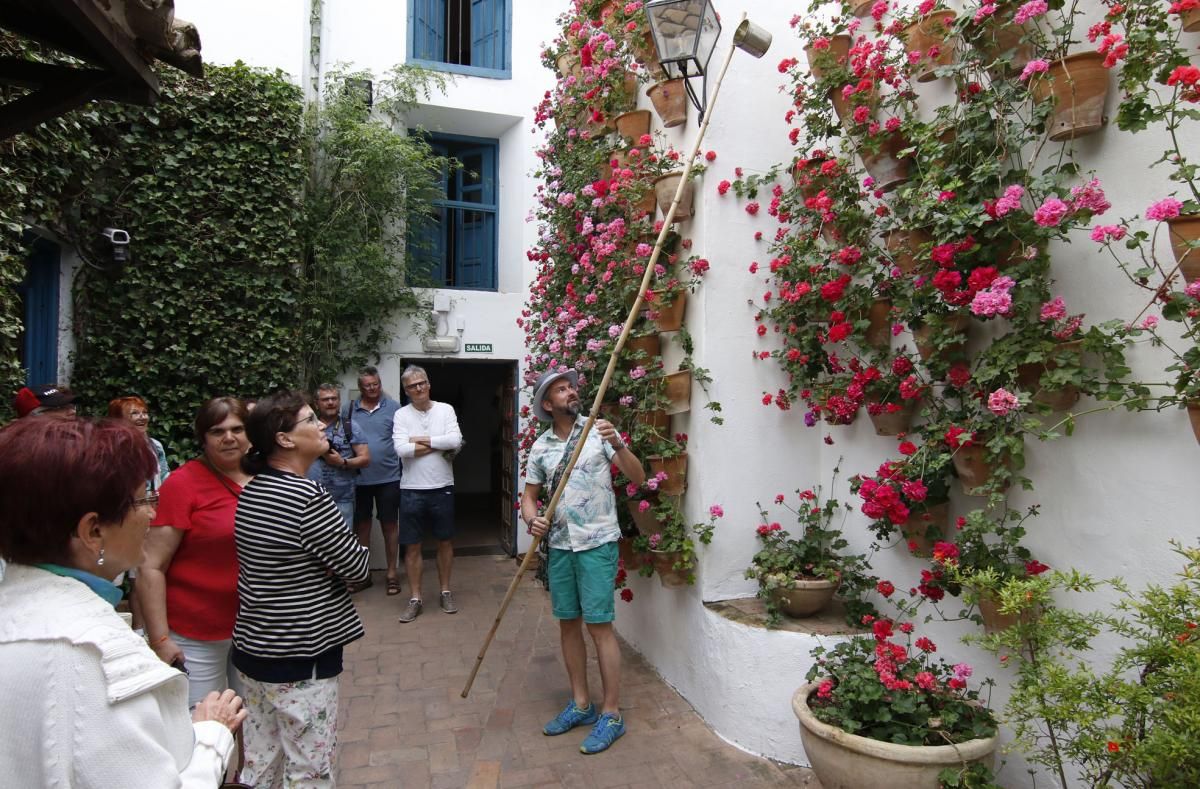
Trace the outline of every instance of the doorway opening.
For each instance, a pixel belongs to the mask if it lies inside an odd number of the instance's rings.
[[[427,370],[433,400],[447,403],[454,407],[465,444],[454,461],[455,515],[455,554],[460,556],[515,554],[517,521],[514,508],[517,469],[516,444],[517,362],[508,360],[480,360],[403,358],[400,371],[412,363]],[[427,538],[423,552],[428,559],[434,555],[436,543]],[[409,403],[400,386],[402,406]]]

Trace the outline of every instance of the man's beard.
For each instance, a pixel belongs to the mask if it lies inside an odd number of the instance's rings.
[[[564,406],[564,410],[573,418],[577,418],[581,411],[581,402],[577,400],[569,402]]]

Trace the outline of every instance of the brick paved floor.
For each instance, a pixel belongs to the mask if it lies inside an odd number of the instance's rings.
[[[381,572],[374,573],[375,586],[354,597],[368,635],[346,649],[346,671],[341,677],[337,785],[342,789],[362,787],[566,787],[623,789],[658,787],[820,787],[807,769],[781,765],[743,753],[714,735],[688,703],[665,683],[642,657],[623,644],[621,707],[629,732],[604,754],[584,757],[577,748],[587,732],[582,728],[554,738],[543,736],[541,726],[558,712],[569,693],[559,654],[556,622],[550,615],[548,596],[527,577],[515,595],[467,699],[459,695],[517,565],[509,557],[479,556],[457,559],[453,583],[460,613],[446,616],[437,606],[437,578],[432,562],[426,561],[423,595],[427,603],[424,613],[409,625],[396,622],[407,595],[386,597]],[[599,674],[589,640],[589,672],[593,698],[599,698]]]

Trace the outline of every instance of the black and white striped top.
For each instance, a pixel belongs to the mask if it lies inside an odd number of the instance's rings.
[[[270,468],[246,485],[240,495],[235,518],[235,540],[239,564],[238,583],[239,610],[233,632],[234,646],[250,655],[267,658],[310,658],[364,636],[363,628],[344,583],[363,581],[368,577],[368,552],[347,528],[332,498],[318,482]]]

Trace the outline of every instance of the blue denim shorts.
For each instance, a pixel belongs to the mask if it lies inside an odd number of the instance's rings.
[[[400,541],[402,545],[419,544],[426,534],[440,541],[451,540],[454,535],[454,486],[447,486],[442,488],[427,490],[418,490],[406,489],[402,491],[400,506]]]
[[[579,552],[550,548],[547,572],[550,589],[553,616],[558,619],[575,619],[582,616],[586,623],[595,624],[612,622],[615,617],[614,594],[619,551],[617,541]]]

